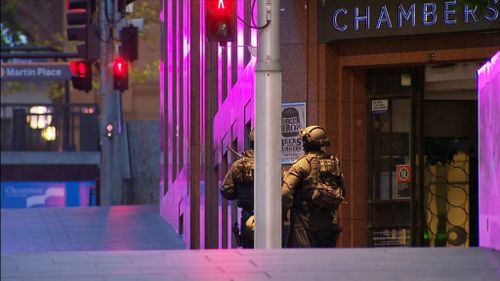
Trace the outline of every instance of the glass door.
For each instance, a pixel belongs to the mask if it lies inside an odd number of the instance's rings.
[[[419,245],[434,247],[466,247],[478,245],[478,225],[477,221],[478,213],[478,190],[477,171],[478,167],[477,146],[478,138],[477,134],[478,114],[477,109],[476,78],[475,74],[482,62],[457,62],[441,64],[427,65],[425,69],[425,92],[423,96],[422,113],[422,139],[421,148],[423,152],[418,162],[423,163],[420,178],[422,198],[420,211],[421,237]]]
[[[368,208],[367,221],[368,245],[375,247],[403,247],[412,245],[411,235],[413,222],[412,202],[414,183],[414,148],[414,125],[416,86],[415,88],[417,70],[409,69],[382,69],[369,72],[369,97],[367,102],[368,108],[368,175],[367,184]]]

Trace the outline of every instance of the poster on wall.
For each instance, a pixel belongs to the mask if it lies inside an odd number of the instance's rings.
[[[399,164],[401,165],[396,165],[397,187],[397,198],[400,199],[409,198],[411,195],[410,187],[411,181],[411,165],[407,164]]]
[[[290,164],[298,158],[303,155],[302,141],[299,134],[300,130],[306,127],[306,102],[300,102],[298,103],[282,103],[281,122],[282,146],[282,164]]]
[[[40,182],[20,181],[18,182],[1,182],[0,186],[1,194],[1,208],[26,208],[49,207],[79,207],[95,205],[95,193],[96,181],[78,181],[56,182]]]
[[[406,228],[386,228],[380,229],[373,230],[372,235],[372,243],[374,247],[406,247],[410,245],[410,229]]]

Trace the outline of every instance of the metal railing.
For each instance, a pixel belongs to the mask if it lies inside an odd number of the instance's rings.
[[[99,113],[97,104],[2,104],[0,113],[1,121],[1,151],[95,151],[99,150],[99,130],[98,115]]]

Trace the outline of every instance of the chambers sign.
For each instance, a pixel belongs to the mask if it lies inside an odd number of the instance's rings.
[[[398,1],[362,0],[322,0],[318,10],[319,42],[323,43],[336,40],[381,37],[444,33],[449,32],[492,30],[500,30],[500,22],[499,18],[500,0],[492,0],[489,6],[483,7],[467,4],[460,0],[436,1],[430,1],[402,0]]]

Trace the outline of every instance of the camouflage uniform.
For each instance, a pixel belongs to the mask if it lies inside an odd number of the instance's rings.
[[[340,166],[340,162],[337,156],[332,156],[320,150],[318,145],[317,150],[311,151],[306,150],[306,154],[294,162],[290,169],[285,173],[281,189],[284,214],[291,208],[290,234],[287,243],[287,247],[335,247],[339,229],[337,218],[337,208],[331,209],[319,206],[312,201],[312,195],[313,191],[312,186],[318,179],[320,170],[319,159],[326,159],[335,165],[338,172],[335,178],[336,185],[341,188],[342,194],[344,190],[344,180]]]
[[[254,186],[253,179],[254,157],[253,150],[248,150],[243,153],[242,157],[234,162],[231,166],[225,177],[220,191],[223,197],[228,200],[237,200],[237,204],[242,210],[240,225],[241,227],[241,240],[243,248],[253,248],[254,243],[253,235],[253,231],[246,226],[246,222],[254,213],[254,192],[253,190]]]

